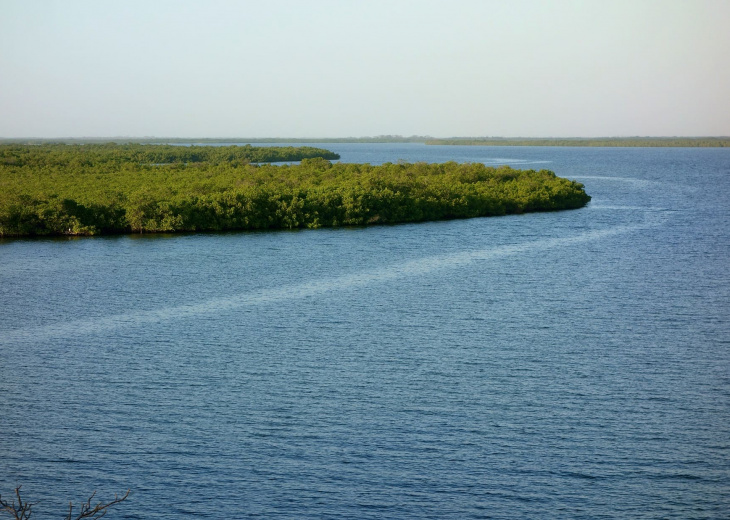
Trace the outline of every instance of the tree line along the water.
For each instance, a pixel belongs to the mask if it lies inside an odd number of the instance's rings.
[[[364,143],[421,143],[429,145],[522,146],[641,147],[730,147],[730,136],[682,137],[636,137],[548,138],[494,137],[459,137],[437,138],[426,136],[379,135],[370,137],[354,137],[334,138],[330,137],[312,138],[291,137],[287,138],[241,138],[237,137],[215,138],[144,137],[140,138],[95,138],[91,137],[79,138],[0,138],[0,144],[42,145],[53,144],[144,144],[149,145],[172,144],[192,145],[251,144],[283,144]]]
[[[479,163],[386,163],[381,165],[333,163],[323,157],[305,158],[298,164],[254,164],[238,157],[239,150],[227,151],[218,147],[178,147],[139,145],[144,151],[126,145],[93,147],[81,146],[56,149],[57,145],[31,146],[8,145],[0,148],[0,236],[59,235],[87,235],[123,233],[311,228],[350,225],[354,226],[499,215],[578,208],[591,200],[580,183],[557,177],[552,171],[516,170],[505,166],[495,168]]]
[[[31,166],[35,167],[52,166],[74,167],[83,166],[101,166],[109,163],[124,164],[128,163],[137,164],[204,163],[218,164],[223,163],[239,164],[299,161],[303,159],[319,157],[330,159],[339,159],[340,155],[324,149],[305,146],[297,147],[275,147],[271,146],[255,147],[249,144],[242,146],[180,146],[164,144],[157,145],[104,143],[100,144],[74,144],[50,143],[52,144],[32,145],[10,144],[0,145],[0,165]]]
[[[372,144],[377,143],[424,143],[433,137],[425,136],[377,135],[379,136],[345,137],[323,137],[313,138],[291,137],[221,137],[215,138],[203,137],[86,137],[48,138],[0,138],[0,145],[5,144],[41,145],[54,143],[69,144],[103,144],[107,143],[126,144],[182,144],[186,145],[197,144],[213,145],[228,144],[285,144],[358,143]]]
[[[464,138],[430,139],[425,142],[429,145],[462,145],[485,146],[564,146],[587,147],[730,147],[730,137],[665,138],[661,137],[651,138],[635,137],[637,138],[567,138],[563,139],[549,138]]]

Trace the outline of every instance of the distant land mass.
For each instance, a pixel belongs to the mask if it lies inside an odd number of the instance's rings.
[[[429,139],[425,141],[427,145],[461,145],[484,146],[525,146],[600,147],[730,147],[730,137],[625,137],[619,138],[604,138],[461,138]]]
[[[154,136],[134,137],[121,136],[107,137],[77,137],[55,138],[30,137],[20,138],[0,138],[0,143],[11,144],[51,144],[55,143],[76,144],[90,143],[95,144],[111,143],[118,144],[216,144],[220,143],[233,144],[304,143],[423,143],[434,138],[430,136],[417,136],[405,137],[397,135],[383,135],[368,137],[340,137],[336,138],[330,137],[312,138],[290,137],[256,137],[252,138],[236,137],[158,137]]]
[[[414,135],[406,137],[399,135],[378,135],[369,137],[156,137],[152,136],[136,137],[119,136],[115,137],[28,137],[0,138],[0,143],[11,144],[49,144],[54,143],[77,144],[98,144],[105,143],[128,144],[260,144],[295,143],[299,144],[314,143],[420,143],[430,145],[493,146],[592,146],[615,147],[642,147],[646,148],[659,147],[720,148],[730,147],[730,136],[684,137],[524,137],[450,137],[438,138],[425,135]]]
[[[668,137],[634,136],[630,137],[539,137],[459,137],[439,138],[417,135],[409,136],[393,135],[365,136],[367,137],[322,137],[312,138],[290,137],[160,137],[153,136],[135,137],[122,136],[108,137],[78,137],[56,138],[31,137],[19,138],[0,138],[0,143],[11,144],[49,144],[54,143],[77,144],[98,144],[105,143],[128,144],[264,144],[293,143],[301,144],[312,143],[419,143],[429,145],[513,146],[564,146],[587,147],[730,147],[730,136]]]

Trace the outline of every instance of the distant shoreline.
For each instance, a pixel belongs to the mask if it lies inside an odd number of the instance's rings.
[[[464,137],[436,138],[429,136],[415,136],[383,135],[368,137],[346,137],[298,138],[294,137],[276,138],[206,137],[79,137],[57,138],[28,137],[22,138],[0,138],[0,144],[15,144],[34,145],[55,143],[78,144],[97,144],[101,143],[134,144],[272,144],[290,143],[297,144],[320,143],[412,143],[431,145],[507,146],[637,147],[730,147],[730,136],[682,137],[617,137],[565,138],[481,137]]]
[[[425,141],[427,145],[457,145],[480,146],[527,146],[578,147],[706,147],[730,147],[730,137],[702,137],[700,138],[563,138],[497,139],[433,139]]]

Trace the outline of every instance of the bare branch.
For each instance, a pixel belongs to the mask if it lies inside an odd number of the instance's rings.
[[[73,503],[69,503],[69,508],[65,520],[99,519],[106,515],[110,507],[127,499],[130,493],[129,489],[122,497],[115,494],[115,499],[107,503],[100,502],[92,507],[91,503],[96,494],[95,490],[86,502],[81,504],[79,509],[79,513],[75,516]],[[37,503],[24,502],[21,497],[20,493],[21,485],[15,489],[15,494],[17,498],[17,505],[15,498],[10,502],[3,500],[0,494],[0,513],[5,512],[9,514],[14,520],[29,520],[31,513],[31,507]]]
[[[86,518],[99,519],[106,515],[108,508],[127,499],[130,493],[129,489],[124,495],[120,497],[116,494],[114,500],[105,504],[100,502],[92,507],[91,502],[96,494],[95,490],[87,501],[80,506],[78,515],[74,517],[73,514],[73,504],[69,503],[69,513],[66,517],[66,520],[81,520]]]
[[[20,494],[21,485],[14,490],[17,498],[17,505],[14,498],[10,503],[2,499],[0,494],[0,511],[4,511],[11,515],[16,520],[28,520],[31,514],[31,508],[36,503],[24,502],[21,497]]]

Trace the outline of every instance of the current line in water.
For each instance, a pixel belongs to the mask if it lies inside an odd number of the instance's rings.
[[[590,241],[659,225],[666,219],[659,212],[645,211],[645,222],[580,233],[569,237],[540,239],[521,244],[500,246],[473,251],[467,251],[427,257],[379,269],[344,275],[325,280],[314,280],[302,283],[252,291],[229,297],[212,299],[203,302],[145,311],[138,311],[98,318],[89,318],[5,331],[0,338],[0,345],[26,341],[41,341],[55,338],[107,332],[126,327],[160,323],[164,321],[210,315],[232,310],[325,294],[337,290],[346,290],[409,277],[426,275],[440,270],[461,268],[478,261],[492,260],[529,251],[543,250]]]

